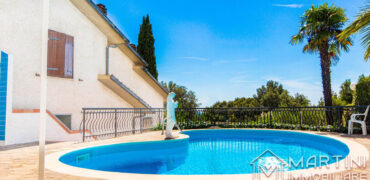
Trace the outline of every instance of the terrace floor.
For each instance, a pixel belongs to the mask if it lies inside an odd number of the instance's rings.
[[[26,144],[0,147],[0,179],[37,179],[38,171],[38,143],[30,143]],[[95,145],[128,142],[144,141],[163,140],[163,136],[161,135],[161,131],[154,131],[141,134],[133,135],[110,139],[83,143],[67,142],[47,144],[46,154],[50,154],[55,152]],[[355,135],[349,136],[345,134],[322,132],[314,132],[315,134],[326,135],[331,135],[355,141],[365,146],[370,153],[370,136]],[[90,178],[85,178],[68,175],[54,172],[46,169],[45,175],[46,179],[92,179]],[[347,172],[352,172],[350,173],[343,173],[345,178],[339,178],[341,175],[335,176],[339,179],[356,179],[348,176],[352,173],[361,173],[368,175],[366,179],[370,179],[370,162],[368,159],[365,169],[355,169]]]

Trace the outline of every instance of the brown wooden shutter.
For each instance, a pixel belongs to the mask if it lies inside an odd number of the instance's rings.
[[[57,72],[57,76],[60,77],[64,77],[64,73],[65,55],[65,49],[66,35],[61,33],[58,33],[59,40],[57,42],[57,51],[56,58],[57,56],[57,61],[56,65],[58,69]]]
[[[59,40],[60,40],[57,32],[51,30],[50,29],[48,33],[49,38],[48,43],[48,63],[47,65],[48,69],[47,74],[50,76],[57,76],[58,72],[57,61],[57,50],[58,52],[57,45]]]
[[[65,77],[69,78],[73,78],[73,72],[74,54],[74,38],[72,36],[66,35],[65,53],[64,76]]]
[[[50,76],[61,77],[65,77],[72,78],[73,76],[73,37],[68,35],[51,30],[49,30],[48,53],[48,75]]]

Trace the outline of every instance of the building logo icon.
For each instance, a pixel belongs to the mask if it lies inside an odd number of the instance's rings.
[[[283,173],[289,168],[288,163],[287,163],[282,159],[274,153],[271,150],[267,149],[253,160],[250,163],[251,166],[253,166],[253,178],[254,180],[261,179],[261,175],[265,176],[265,178],[269,178],[279,180],[279,179],[283,179],[284,175]]]

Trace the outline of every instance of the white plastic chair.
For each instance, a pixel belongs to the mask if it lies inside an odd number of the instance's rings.
[[[348,135],[353,134],[353,123],[357,123],[361,124],[363,135],[367,135],[366,121],[367,115],[369,111],[370,107],[370,104],[368,107],[367,105],[366,111],[362,114],[353,114],[352,113],[351,118],[348,122]],[[365,117],[361,120],[362,119],[357,119],[358,116],[363,117]]]

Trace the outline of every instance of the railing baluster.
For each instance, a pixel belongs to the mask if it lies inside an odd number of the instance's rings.
[[[85,138],[86,124],[86,119],[85,118],[86,114],[86,110],[84,108],[83,110],[83,142],[85,142]]]
[[[299,111],[300,119],[299,117],[300,123],[300,129],[302,129],[302,121],[303,119],[302,110]]]
[[[117,137],[117,109],[115,109],[114,112],[114,123],[115,137]]]
[[[314,129],[319,130],[323,128],[326,130],[342,131],[347,125],[347,121],[351,114],[361,112],[363,112],[366,106],[339,106],[337,107],[249,107],[227,108],[180,108],[176,109],[176,116],[178,123],[183,129],[196,128],[206,128],[212,126],[239,128],[251,127],[286,128]],[[82,134],[82,141],[84,142],[88,139],[95,139],[109,137],[116,137],[130,133],[135,134],[137,130],[141,133],[151,128],[162,125],[166,110],[165,108],[155,108],[151,109],[137,108],[82,108],[82,120],[79,127]],[[331,125],[333,129],[327,127]]]
[[[133,112],[134,115],[132,117],[132,125],[131,123],[132,127],[132,134],[135,134],[136,126],[135,128],[136,122],[136,118],[135,120],[136,114],[135,109]]]

